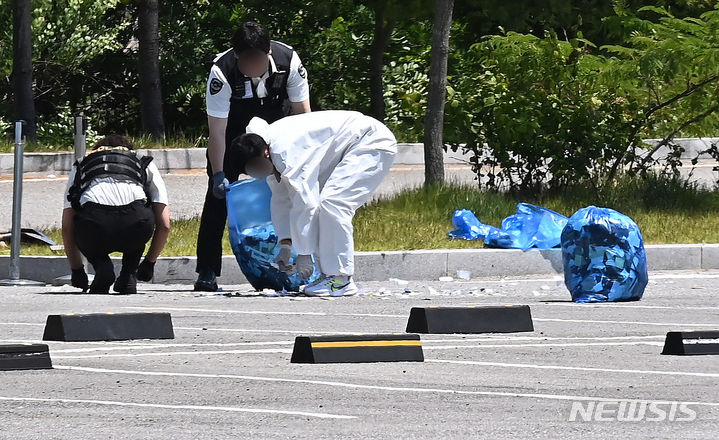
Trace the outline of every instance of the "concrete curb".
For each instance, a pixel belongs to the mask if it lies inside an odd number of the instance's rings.
[[[153,157],[157,166],[160,170],[167,171],[206,168],[205,148],[197,148],[195,149],[163,149],[137,150],[142,155],[148,155]],[[67,152],[65,153],[25,153],[23,159],[23,171],[27,173],[34,172],[42,172],[58,174],[68,174],[75,160],[74,153]],[[14,158],[12,154],[0,154],[0,175],[12,175],[14,164]]]
[[[563,274],[561,249],[523,251],[502,249],[468,249],[454,250],[431,250],[372,252],[358,252],[355,257],[357,281],[385,281],[391,278],[410,280],[435,280],[441,276],[456,276],[457,270],[468,270],[472,277],[496,277],[551,274]],[[689,245],[646,245],[649,271],[686,270],[719,270],[719,244],[693,244]],[[21,261],[21,278],[51,283],[53,279],[70,274],[65,256],[42,257],[38,256],[22,256]],[[154,283],[192,284],[195,279],[195,257],[168,257],[157,260]],[[223,274],[219,280],[221,284],[242,284],[246,282],[233,255],[223,256]],[[0,279],[8,272],[9,256],[0,256]],[[118,272],[121,259],[116,258],[114,262]]]

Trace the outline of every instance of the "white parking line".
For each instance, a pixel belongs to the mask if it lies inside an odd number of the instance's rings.
[[[255,346],[287,345],[291,345],[295,341],[269,341],[265,342],[251,342],[229,343],[210,343],[166,344],[138,345],[134,345],[107,347],[81,348],[73,349],[51,349],[52,353],[78,353],[98,351],[111,351],[134,350],[145,350],[171,348],[202,347],[232,347]]]
[[[117,347],[117,349],[121,349],[124,347],[134,347],[141,346],[137,344],[138,340],[132,341],[56,341],[48,341],[40,339],[0,339],[1,342],[24,344],[47,344],[48,346],[59,345],[73,346],[96,345],[98,350],[110,347]],[[147,346],[147,340],[140,340],[139,342],[143,346]],[[158,344],[157,344],[157,346],[163,346]]]
[[[556,306],[573,307],[578,310],[581,308],[590,308],[594,309],[615,307],[616,308],[630,308],[653,309],[685,310],[708,310],[715,311],[719,310],[719,306],[664,306],[642,305],[634,303],[625,302],[615,303],[591,303],[581,304],[570,302],[561,302],[543,303],[532,303],[530,307],[541,306]]]
[[[179,355],[183,356],[206,355],[242,354],[265,354],[292,353],[292,349],[256,349],[254,350],[228,350],[222,351],[218,350],[212,351],[187,351],[181,352],[173,351],[163,352],[141,353],[113,354],[82,355],[76,356],[52,356],[53,359],[79,359],[102,358],[138,357],[165,356],[172,356]]]
[[[533,321],[546,322],[556,322],[579,323],[592,323],[611,324],[634,325],[670,326],[675,327],[711,327],[715,328],[719,327],[719,324],[691,323],[652,322],[632,321],[597,320],[571,319],[547,318],[539,318],[533,317]]]
[[[0,396],[0,400],[5,401],[30,402],[45,403],[82,404],[127,407],[134,407],[160,409],[212,411],[220,411],[250,413],[272,414],[331,419],[355,419],[358,417],[352,416],[323,413],[269,409],[235,407],[215,406],[179,405],[157,404],[126,402],[97,400],[75,399],[12,397]]]
[[[374,317],[407,318],[408,315],[377,314],[367,313],[336,313],[314,312],[284,311],[269,311],[247,310],[206,309],[194,308],[160,307],[149,307],[125,306],[126,309],[134,309],[162,311],[188,311],[195,312],[235,314],[279,315],[302,316],[336,316],[359,317]]]
[[[234,328],[189,327],[178,326],[172,326],[176,330],[203,331],[225,332],[248,333],[265,333],[309,335],[330,334],[346,335],[361,334],[362,330],[354,331],[317,330],[302,330],[280,329],[256,329]],[[0,325],[13,325],[42,326],[46,324],[22,323],[4,323],[0,322]],[[53,341],[38,341],[46,343],[60,343],[73,344],[77,342]],[[373,315],[384,317],[399,317],[390,315]],[[93,342],[100,344],[113,342],[101,342]],[[2,341],[12,341],[8,339],[2,339]],[[92,342],[82,342],[85,343],[94,343]],[[359,316],[357,315],[348,315],[351,316]]]
[[[719,373],[707,373],[691,372],[671,371],[649,370],[616,369],[606,368],[580,367],[553,365],[521,364],[510,363],[490,362],[479,361],[459,360],[425,359],[425,362],[465,365],[472,365],[496,367],[518,368],[537,369],[560,370],[570,370],[581,371],[621,373],[634,374],[650,374],[655,375],[678,376],[704,377],[719,378]]]
[[[285,330],[263,329],[222,328],[200,327],[182,327],[174,326],[175,330],[209,331],[220,332],[258,333],[267,333],[290,334],[306,335],[327,334],[348,335],[362,333],[357,331],[353,332],[311,330],[308,331],[304,330]]]
[[[295,383],[328,386],[352,389],[363,389],[407,393],[422,393],[468,395],[500,397],[509,397],[532,398],[556,400],[578,401],[640,402],[654,402],[660,404],[682,403],[702,406],[719,407],[719,402],[663,401],[652,399],[633,399],[614,397],[609,397],[531,393],[498,392],[488,391],[472,391],[453,389],[425,388],[411,387],[391,387],[331,381],[325,381],[305,379],[295,379],[236,375],[218,374],[184,373],[136,371],[130,370],[116,370],[95,368],[55,365],[56,369],[72,370],[105,374],[109,373],[148,376],[181,377],[245,380],[265,382]]]
[[[719,273],[713,273],[659,273],[655,274],[649,273],[649,280],[668,279],[714,279],[719,278]]]
[[[441,337],[449,337],[454,336],[454,339],[433,339],[431,335],[422,335],[422,341],[431,342],[465,342],[487,341],[491,342],[500,341],[535,341],[547,340],[551,341],[556,340],[586,340],[595,341],[618,340],[656,339],[664,339],[666,334],[654,335],[618,336],[600,336],[578,337],[562,337],[540,336],[515,336],[492,334],[488,334],[483,336],[475,335],[468,337],[462,334],[448,334]]]
[[[76,352],[107,351],[124,350],[160,348],[164,346],[162,345],[121,344],[103,341],[99,341],[77,342],[71,343],[60,341],[28,340],[16,339],[0,339],[0,342],[6,342],[16,344],[47,344],[53,353]],[[76,345],[85,344],[90,344],[95,346],[91,348],[61,349],[55,349],[51,347],[56,344],[72,344]]]
[[[657,346],[663,346],[664,342],[640,341],[631,341],[627,342],[609,342],[577,343],[555,343],[515,344],[484,344],[462,345],[422,345],[423,349],[436,350],[455,349],[478,348],[515,348],[538,347],[575,347],[598,346],[636,346],[640,345]]]

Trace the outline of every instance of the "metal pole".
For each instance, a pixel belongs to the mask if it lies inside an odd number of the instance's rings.
[[[85,155],[86,151],[86,141],[87,119],[83,113],[78,114],[80,115],[75,116],[75,130],[74,145],[75,159],[78,161],[82,159]]]
[[[0,280],[0,286],[19,286],[24,285],[29,286],[42,285],[46,284],[41,282],[20,279],[21,224],[22,192],[23,176],[23,156],[25,139],[23,135],[23,129],[24,121],[17,121],[15,125],[14,169],[12,225],[11,234],[11,252],[9,268],[9,279]]]
[[[20,276],[20,252],[21,230],[21,218],[23,163],[24,137],[22,131],[23,125],[23,121],[17,121],[15,125],[14,171],[13,192],[12,231],[11,232],[11,255],[9,271],[9,278],[12,280],[19,280]]]

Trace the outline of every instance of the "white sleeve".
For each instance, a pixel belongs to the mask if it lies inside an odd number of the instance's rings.
[[[150,199],[149,202],[154,203],[160,203],[165,205],[169,205],[169,201],[166,186],[157,167],[154,162],[150,162],[146,170],[147,174],[147,191]]]
[[[75,165],[73,165],[70,174],[69,174],[67,183],[63,198],[63,209],[71,208],[72,207],[70,202],[68,201],[68,197],[70,188],[74,182],[75,177],[77,170]]]
[[[224,119],[228,117],[230,108],[231,88],[221,70],[218,66],[213,65],[207,82],[206,91],[206,100],[207,114],[210,116]]]
[[[291,204],[287,187],[285,182],[277,182],[276,177],[272,175],[266,178],[267,183],[270,188],[272,193],[270,205],[272,222],[279,240],[291,238],[290,221],[289,216]]]
[[[288,97],[291,102],[301,102],[309,99],[309,95],[308,74],[296,52],[293,51],[287,83],[287,91]]]

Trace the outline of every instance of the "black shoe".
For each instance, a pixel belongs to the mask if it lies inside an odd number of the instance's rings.
[[[113,290],[119,294],[136,294],[137,292],[136,288],[137,280],[136,273],[127,273],[121,271],[114,285]]]
[[[194,285],[194,290],[198,291],[217,292],[218,288],[214,271],[208,270],[202,270],[199,274],[198,278]]]
[[[107,259],[107,261],[93,266],[95,273],[94,279],[89,288],[89,293],[94,294],[105,294],[109,293],[110,286],[112,285],[115,280],[114,268],[111,261]]]

